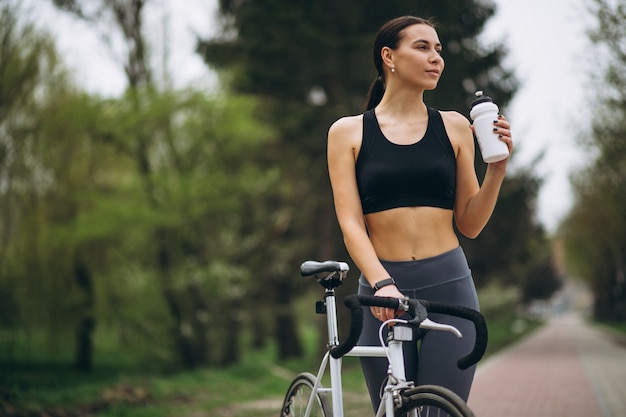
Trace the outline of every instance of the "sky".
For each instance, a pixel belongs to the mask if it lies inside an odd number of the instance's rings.
[[[592,17],[587,9],[585,0],[526,0],[522,1],[496,0],[498,10],[494,19],[489,22],[482,37],[483,41],[504,40],[509,49],[509,55],[504,65],[514,70],[521,84],[511,104],[503,111],[512,124],[512,130],[516,148],[512,167],[527,168],[539,157],[534,173],[544,181],[538,197],[538,217],[549,231],[554,231],[560,221],[567,213],[573,201],[569,180],[570,174],[580,170],[586,164],[585,153],[579,143],[581,135],[589,126],[585,117],[585,102],[589,99],[590,69],[595,62],[586,60],[590,57],[597,60],[598,54],[594,52],[586,33],[593,25]]]
[[[585,0],[495,0],[497,13],[487,24],[480,40],[486,44],[503,41],[510,51],[503,65],[513,70],[522,84],[510,105],[501,111],[511,121],[515,148],[511,169],[525,169],[532,166],[534,174],[544,181],[538,197],[538,220],[550,231],[554,231],[573,202],[568,176],[586,164],[583,151],[576,141],[587,124],[580,110],[585,108],[586,86],[590,77],[588,70],[593,63],[585,61],[585,52],[591,50],[586,32],[590,25],[590,17],[585,8]],[[155,44],[168,46],[154,51],[156,69],[167,68],[175,88],[190,85],[210,88],[215,79],[193,50],[196,34],[204,37],[213,33],[209,18],[216,10],[216,0],[152,0],[152,13],[146,17],[146,23],[154,29]],[[125,89],[125,77],[115,57],[94,31],[86,25],[54,10],[48,1],[24,0],[39,6],[34,8],[37,20],[48,28],[55,36],[59,50],[81,86],[91,92],[108,96],[117,96]]]

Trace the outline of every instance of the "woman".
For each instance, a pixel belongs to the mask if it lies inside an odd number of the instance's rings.
[[[453,228],[453,220],[459,231],[469,238],[476,238],[492,215],[509,160],[489,164],[481,187],[475,174],[473,128],[465,117],[454,111],[439,111],[428,107],[423,100],[423,91],[435,89],[444,68],[441,44],[434,26],[426,20],[411,15],[388,21],[378,32],[374,47],[374,62],[379,75],[370,88],[367,111],[361,115],[341,118],[332,125],[328,134],[328,165],[336,212],[348,252],[362,274],[359,280],[359,292],[379,296],[429,299],[478,309],[478,302],[469,267]],[[457,326],[465,336],[460,340],[444,331],[423,332],[418,356],[417,343],[404,343],[408,378],[418,383],[446,386],[467,401],[475,368],[462,371],[456,367],[456,361],[470,351],[475,337],[472,323],[443,316],[435,319]],[[372,403],[376,409],[380,401],[380,389],[386,376],[387,366],[385,358],[362,358],[362,364]],[[360,345],[378,345],[377,330],[380,322],[395,317],[393,309],[373,308],[366,315]],[[509,123],[500,115],[494,122],[494,130],[511,151],[513,147]]]

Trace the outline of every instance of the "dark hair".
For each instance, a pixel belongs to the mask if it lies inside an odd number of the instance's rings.
[[[385,90],[385,85],[384,72],[381,52],[384,47],[388,47],[392,49],[396,49],[402,37],[401,32],[408,27],[417,24],[425,24],[434,27],[434,25],[430,20],[414,16],[402,16],[392,19],[381,26],[377,33],[374,44],[373,53],[374,64],[378,74],[370,87],[366,103],[366,111],[374,108],[381,100]]]

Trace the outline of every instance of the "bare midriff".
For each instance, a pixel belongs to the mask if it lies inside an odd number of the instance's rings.
[[[391,261],[403,261],[424,259],[435,256],[454,249],[459,246],[459,241],[453,229],[453,211],[434,207],[401,207],[365,215],[366,222],[371,241],[379,259]]]

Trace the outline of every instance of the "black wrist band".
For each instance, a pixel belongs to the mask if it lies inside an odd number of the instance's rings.
[[[391,277],[377,282],[371,287],[376,291],[386,286],[393,285],[397,284],[396,283],[395,280]]]

